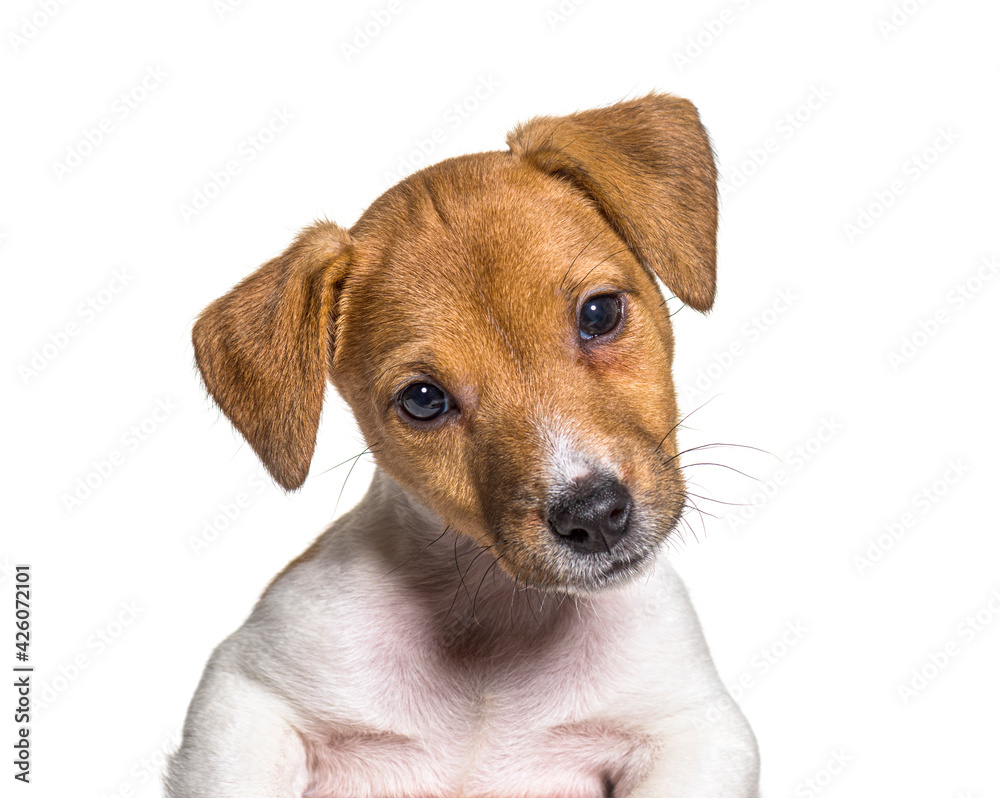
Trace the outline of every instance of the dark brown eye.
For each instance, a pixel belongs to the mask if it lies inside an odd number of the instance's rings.
[[[449,396],[437,386],[426,382],[415,382],[405,387],[399,394],[397,400],[400,407],[410,417],[419,421],[428,421],[438,417],[451,408],[451,401]]]
[[[585,301],[580,311],[578,323],[581,337],[588,339],[607,334],[615,329],[619,322],[621,314],[620,300],[617,294],[605,294],[592,297]]]

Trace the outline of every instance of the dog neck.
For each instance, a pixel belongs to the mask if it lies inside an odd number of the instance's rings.
[[[480,545],[470,537],[447,527],[440,517],[396,482],[380,468],[376,468],[371,487],[362,502],[366,516],[379,519],[377,529],[368,528],[369,540],[377,547],[379,567],[394,589],[402,591],[406,600],[420,606],[456,639],[473,637],[500,638],[513,634],[523,640],[524,636],[544,636],[571,620],[587,615],[604,595],[581,597],[538,589],[510,576],[488,546]]]

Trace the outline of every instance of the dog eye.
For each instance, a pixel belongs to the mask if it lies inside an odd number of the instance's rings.
[[[442,390],[435,385],[424,382],[415,382],[405,387],[398,395],[398,404],[407,415],[416,420],[427,421],[436,418],[451,408],[451,398]]]
[[[621,314],[620,300],[617,294],[606,294],[588,298],[579,312],[579,327],[581,335],[584,339],[588,339],[609,333],[617,327]]]

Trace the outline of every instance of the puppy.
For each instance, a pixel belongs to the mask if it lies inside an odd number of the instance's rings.
[[[687,305],[706,312],[715,294],[716,173],[709,141],[690,102],[654,94],[608,107],[519,125],[508,137],[509,150],[452,158],[412,175],[378,198],[350,231],[321,221],[201,314],[193,333],[197,363],[211,395],[284,489],[300,487],[310,467],[327,379],[349,403],[378,466],[368,494],[272,581],[246,623],[215,650],[191,704],[181,746],[168,767],[167,793],[174,798],[599,798],[746,798],[757,795],[758,761],[754,735],[719,680],[685,589],[660,552],[685,508],[685,486],[678,460],[671,324],[656,277]]]

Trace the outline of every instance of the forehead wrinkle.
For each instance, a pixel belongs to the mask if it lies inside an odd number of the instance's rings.
[[[440,221],[443,228],[447,230],[451,228],[450,213],[444,208],[444,198],[439,196],[438,192],[434,188],[432,183],[426,175],[422,175],[421,185],[426,196],[429,200],[431,206]]]
[[[523,359],[518,353],[513,341],[505,327],[494,313],[490,303],[485,295],[481,286],[478,286],[478,292],[482,299],[482,310],[490,328],[497,334],[497,338],[505,345],[507,351],[515,362],[519,362]]]

